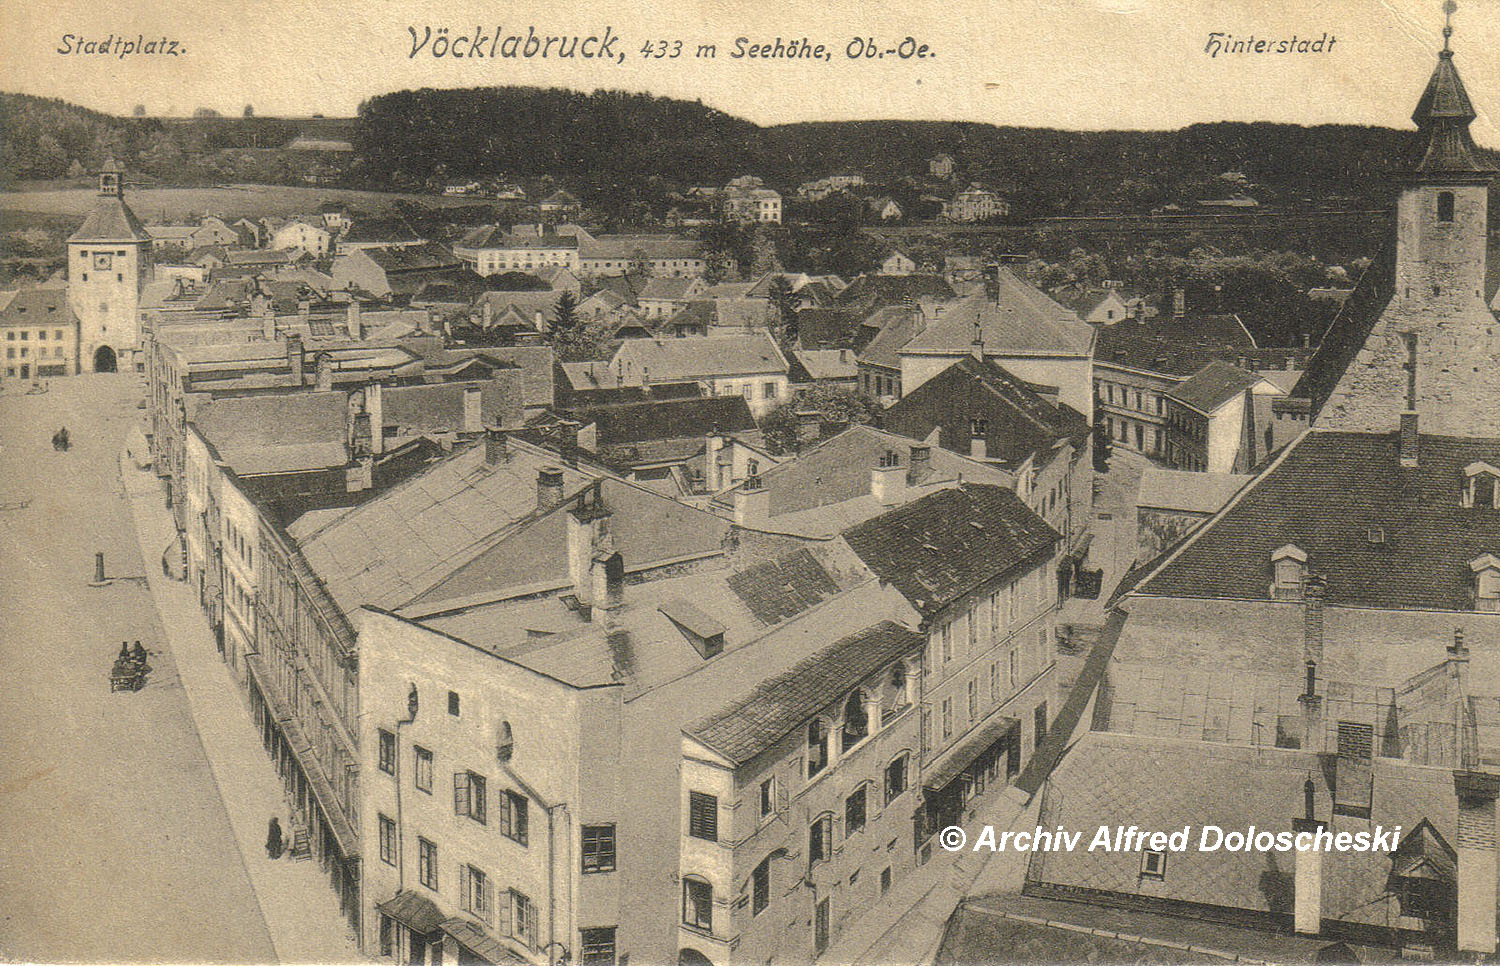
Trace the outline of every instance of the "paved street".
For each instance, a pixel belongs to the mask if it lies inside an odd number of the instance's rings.
[[[137,578],[146,572],[121,494],[117,459],[126,430],[138,417],[139,385],[133,375],[54,379],[45,395],[0,395],[0,613],[0,678],[5,688],[0,717],[6,752],[0,759],[0,954],[0,960],[269,962],[276,954],[201,743],[151,598],[142,580],[119,579],[102,588],[89,588],[95,549],[105,551],[110,575]],[[110,694],[108,672],[122,639],[141,640],[150,651],[151,674],[144,691]],[[54,453],[49,437],[60,425],[67,425],[75,447],[68,453]]]

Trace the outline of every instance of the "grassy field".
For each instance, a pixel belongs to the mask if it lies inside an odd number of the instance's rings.
[[[127,189],[126,200],[139,217],[146,222],[172,221],[194,215],[214,214],[230,217],[284,216],[315,213],[322,201],[335,201],[373,213],[388,209],[398,200],[418,201],[428,205],[450,206],[476,203],[470,199],[312,187],[261,185],[229,185],[210,187],[174,187]],[[0,191],[0,222],[11,212],[72,216],[81,220],[94,206],[98,193],[91,187]]]

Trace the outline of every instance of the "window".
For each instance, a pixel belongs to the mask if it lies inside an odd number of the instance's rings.
[[[978,684],[977,679],[970,679],[967,685],[967,693],[968,717],[971,722],[978,718]]]
[[[1019,647],[1013,647],[1010,651],[1008,657],[1008,664],[1007,671],[1008,675],[1009,687],[1012,691],[1016,688],[1020,678],[1019,653]]]
[[[752,914],[757,915],[769,905],[770,885],[770,866],[771,858],[768,856],[759,863],[752,873]]]
[[[499,796],[500,810],[499,822],[501,833],[523,846],[528,846],[528,802],[525,797],[513,791],[508,790]]]
[[[419,854],[418,873],[420,883],[434,892],[438,891],[439,885],[438,879],[437,846],[432,842],[424,838],[418,837]]]
[[[447,697],[448,711],[449,715],[456,717],[460,715],[460,698],[457,692],[449,691]]]
[[[683,879],[683,924],[712,933],[713,888],[709,883],[700,879],[689,877]]]
[[[381,728],[378,733],[378,766],[381,771],[394,775],[396,764],[396,739],[394,734]]]
[[[419,746],[414,746],[414,786],[419,790],[428,794],[432,794],[433,766],[433,757],[432,752]]]
[[[379,854],[382,861],[394,867],[397,863],[397,839],[395,821],[381,813],[378,817],[379,831]]]
[[[741,387],[741,393],[745,399],[750,400],[753,396],[753,385],[748,382]]]
[[[580,962],[586,966],[593,964],[614,964],[616,960],[616,927],[603,927],[585,928],[580,930]]]
[[[817,818],[811,825],[809,831],[809,864],[825,860],[831,856],[832,836],[832,813],[825,813]]]
[[[952,630],[951,623],[944,623],[939,631],[942,661],[945,664],[950,663],[953,657],[952,636]]]
[[[481,824],[487,824],[487,783],[484,777],[472,772],[454,773],[454,809],[455,815],[467,817]]]
[[[830,904],[828,898],[823,898],[817,904],[815,908],[814,924],[815,928],[815,951],[819,955],[826,951],[830,936]]]
[[[882,895],[888,892],[892,883],[892,869],[888,866],[881,871],[880,878],[880,891]]]
[[[1273,580],[1271,591],[1273,598],[1298,598],[1302,596],[1302,585],[1307,563],[1307,555],[1294,545],[1288,544],[1280,548],[1272,554]]]
[[[942,736],[945,740],[953,735],[953,725],[952,702],[952,698],[944,698],[941,704],[942,726]]]
[[[857,689],[846,701],[843,714],[843,725],[841,731],[841,750],[846,752],[870,733],[865,691]]]
[[[759,788],[759,817],[764,818],[769,817],[774,813],[776,805],[775,786],[775,777],[771,776],[761,782]]]
[[[971,438],[983,438],[987,437],[988,425],[987,419],[978,417],[970,419]]]
[[[863,785],[845,799],[845,837],[848,838],[863,830],[865,825],[867,809],[867,785]]]
[[[977,651],[977,641],[979,617],[978,610],[978,604],[969,612],[967,620],[967,630],[968,654],[971,655]]]
[[[762,387],[762,398],[767,400],[776,398],[776,382],[765,382]]]
[[[38,341],[45,341],[47,338],[47,334],[46,330],[39,330],[38,335]]]
[[[816,775],[826,767],[828,762],[828,739],[826,727],[821,720],[815,719],[808,725],[808,778]]]
[[[992,704],[998,703],[1000,696],[1000,666],[998,660],[990,665],[989,674],[989,680],[990,700]]]
[[[603,825],[587,825],[582,827],[582,872],[587,873],[600,873],[614,871],[616,867],[616,840],[615,827],[612,823]]]
[[[1164,879],[1166,863],[1166,853],[1161,851],[1144,850],[1142,854],[1141,878]]]
[[[892,760],[886,767],[884,782],[885,802],[888,804],[905,791],[907,786],[909,754],[903,753]]]
[[[718,809],[716,796],[690,790],[689,797],[689,835],[709,841],[718,841],[717,829]]]
[[[1437,194],[1437,220],[1441,222],[1453,222],[1455,215],[1455,196],[1453,192],[1443,191]]]
[[[394,934],[395,924],[392,918],[382,913],[380,917],[379,930],[380,956],[389,958],[394,955]]]
[[[537,908],[529,897],[519,891],[511,890],[511,936],[530,948],[535,948],[537,933]]]
[[[493,882],[486,873],[470,865],[462,865],[459,869],[461,898],[460,903],[464,910],[487,922],[491,916],[494,905]]]

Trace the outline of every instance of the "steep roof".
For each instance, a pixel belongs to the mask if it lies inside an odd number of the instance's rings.
[[[901,369],[900,352],[912,339],[920,327],[920,311],[913,306],[896,305],[879,309],[868,317],[863,324],[874,327],[878,326],[878,333],[859,353],[858,362],[893,369]]]
[[[797,340],[802,347],[809,350],[824,349],[853,348],[860,322],[860,315],[845,309],[816,307],[802,308],[797,314]]]
[[[1484,173],[1492,170],[1480,163],[1475,154],[1476,148],[1468,129],[1470,124],[1477,116],[1453,61],[1453,52],[1445,47],[1412,116],[1426,142],[1422,158],[1416,167],[1419,173]]]
[[[623,372],[623,382],[636,384],[648,371],[650,380],[677,381],[687,379],[754,374],[783,373],[787,371],[787,362],[771,337],[763,332],[747,335],[719,336],[696,339],[639,339],[626,341],[617,351],[611,367]]]
[[[417,242],[423,239],[405,218],[397,216],[384,218],[357,218],[341,238],[341,242],[350,243],[369,243],[373,242],[386,243]]]
[[[1308,572],[1325,577],[1327,602],[1359,606],[1472,611],[1472,561],[1487,552],[1500,554],[1500,510],[1462,507],[1460,497],[1465,467],[1477,460],[1500,466],[1500,439],[1467,439],[1421,435],[1418,467],[1401,467],[1397,435],[1314,431],[1292,444],[1273,464],[1136,586],[1135,593],[1148,596],[1269,600],[1272,552],[1290,543],[1307,555]],[[1380,542],[1370,540],[1371,530],[1380,532]]]
[[[866,313],[876,308],[893,305],[920,298],[953,299],[956,293],[943,276],[918,274],[899,276],[865,274],[856,278],[835,297],[836,304]]]
[[[639,294],[638,299],[665,299],[672,300],[684,298],[695,285],[699,284],[700,280],[692,277],[666,276],[651,277]]]
[[[437,269],[455,269],[463,263],[440,245],[432,241],[416,245],[404,246],[384,246],[368,248],[361,250],[387,273],[415,271],[427,271]]]
[[[777,559],[755,564],[731,574],[727,579],[728,586],[757,619],[766,624],[774,624],[800,613],[818,602],[838,593],[838,588],[828,574],[806,548],[801,547]]]
[[[801,661],[786,671],[761,683],[749,694],[686,728],[686,732],[739,765],[750,761],[868,676],[923,646],[926,637],[887,619],[840,640],[818,653]]]
[[[1202,414],[1211,415],[1228,402],[1262,381],[1260,376],[1215,359],[1184,382],[1174,387],[1166,393],[1168,397]]]
[[[978,332],[987,353],[1006,355],[1087,355],[1093,346],[1094,328],[1076,317],[1075,313],[1057,303],[1001,265],[998,270],[1000,284],[995,297],[976,295],[951,303],[902,349],[902,354],[959,354],[970,351]]]
[[[149,241],[152,237],[128,205],[119,196],[101,197],[79,228],[68,238],[69,242],[88,242]]]
[[[340,466],[347,462],[346,438],[347,402],[342,392],[298,392],[294,393],[226,397],[202,401],[195,406],[191,421],[224,461],[239,475],[291,472]]]
[[[1301,377],[1289,395],[1307,401],[1314,419],[1338,385],[1349,365],[1362,349],[1395,293],[1395,270],[1396,248],[1393,223],[1385,243],[1357,281],[1355,289],[1323,334],[1317,350],[1308,361]]]
[[[1136,507],[1198,513],[1206,515],[1218,512],[1252,477],[1248,475],[1212,473],[1164,469],[1148,465],[1142,472],[1136,498]]]
[[[844,540],[874,573],[900,591],[925,617],[987,581],[1016,570],[1053,549],[1062,537],[1022,502],[1013,491],[998,486],[967,484],[941,490],[850,528],[843,533]]]
[[[1066,439],[1085,440],[1091,432],[1087,419],[1069,407],[1044,400],[1030,386],[995,363],[967,356],[905,395],[882,414],[882,425],[891,431],[914,439],[927,439],[934,429],[940,429],[939,445],[960,453],[968,450],[973,419],[986,420],[986,457],[1015,465],[1035,454],[1049,452],[1055,444]]]
[[[36,288],[4,293],[0,293],[0,326],[28,325],[45,326],[72,326],[78,324],[69,304],[66,291],[61,289],[46,289]]]
[[[1095,364],[1133,369],[1174,377],[1189,377],[1215,360],[1237,359],[1256,351],[1255,343],[1236,316],[1219,314],[1180,317],[1162,316],[1146,321],[1126,320],[1099,329],[1095,352]]]

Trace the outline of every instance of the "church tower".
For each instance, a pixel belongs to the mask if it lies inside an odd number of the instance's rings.
[[[107,162],[99,174],[99,201],[77,231],[68,239],[68,301],[79,322],[78,372],[109,372],[134,363],[139,347],[139,296],[149,271],[150,237],[123,198],[123,168],[112,160]]]
[[[1468,126],[1477,116],[1456,68],[1448,40],[1453,28],[1444,26],[1445,42],[1435,69],[1413,113],[1421,152],[1403,179],[1396,202],[1396,251],[1393,286],[1388,304],[1318,415],[1317,428],[1366,432],[1392,432],[1403,413],[1415,413],[1424,434],[1500,437],[1500,325],[1484,302],[1488,190],[1496,172],[1481,163]]]

